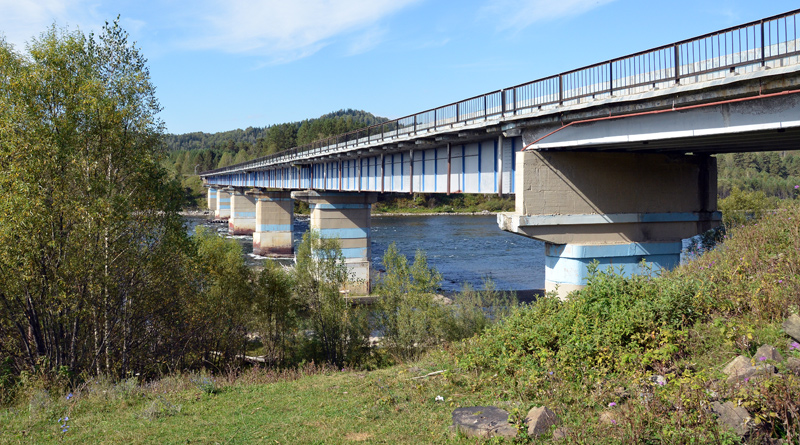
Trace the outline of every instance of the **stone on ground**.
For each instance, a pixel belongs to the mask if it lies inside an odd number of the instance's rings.
[[[602,411],[599,417],[599,421],[601,424],[612,425],[616,425],[617,421],[614,414],[610,411]]]
[[[765,363],[760,363],[756,365],[753,365],[751,360],[744,356],[738,356],[721,371],[728,376],[727,381],[728,384],[734,384],[755,377],[765,376],[769,377],[774,373],[775,369],[773,365]]]
[[[529,436],[538,436],[549,431],[550,427],[558,423],[559,419],[555,413],[546,407],[533,407],[528,413],[524,421],[528,428],[528,432]]]
[[[793,314],[785,320],[782,325],[784,332],[795,340],[800,342],[800,318],[797,314]]]
[[[496,436],[507,438],[514,438],[517,434],[516,428],[508,422],[509,412],[493,406],[475,406],[459,408],[453,411],[452,416],[454,428],[468,436],[473,437],[488,438]]]
[[[790,357],[786,359],[786,366],[789,371],[796,375],[800,375],[800,358],[792,357]]]
[[[743,408],[735,405],[729,401],[723,404],[716,402],[712,402],[712,411],[719,416],[719,422],[723,425],[728,427],[733,430],[736,434],[742,437],[748,432],[749,426],[751,419],[749,412]]]
[[[767,361],[777,362],[782,362],[783,358],[779,351],[775,347],[765,344],[759,347],[754,356],[756,361],[760,361],[763,356]]]

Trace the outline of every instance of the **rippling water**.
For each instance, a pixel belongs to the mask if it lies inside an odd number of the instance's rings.
[[[449,215],[445,216],[373,216],[372,221],[372,262],[375,269],[382,270],[382,255],[391,243],[395,242],[399,252],[412,259],[417,249],[422,249],[427,255],[429,265],[436,268],[443,275],[442,291],[458,291],[464,282],[480,289],[484,278],[491,278],[499,290],[513,290],[538,289],[544,288],[544,246],[542,242],[501,231],[496,225],[496,215],[464,216]],[[295,244],[299,241],[309,225],[307,218],[298,218],[295,222]],[[193,231],[196,225],[205,223],[206,219],[202,217],[187,217],[188,230]],[[252,252],[252,237],[238,237],[247,254]],[[227,225],[212,224],[223,234],[227,234]]]

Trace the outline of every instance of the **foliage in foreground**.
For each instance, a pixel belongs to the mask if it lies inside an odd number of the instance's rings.
[[[127,40],[127,35],[116,23],[106,25],[98,36],[60,30],[54,27],[32,41],[26,54],[18,53],[0,38],[0,177],[0,215],[0,356],[11,358],[15,370],[124,375],[135,370],[152,369],[180,354],[182,339],[173,325],[184,318],[188,243],[177,211],[180,193],[159,166],[162,123],[155,116],[160,110],[143,56]]]

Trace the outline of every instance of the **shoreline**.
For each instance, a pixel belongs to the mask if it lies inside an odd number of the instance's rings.
[[[372,213],[370,217],[395,217],[399,216],[403,217],[410,216],[485,216],[496,215],[501,212],[492,212],[484,210],[479,212],[431,212],[427,213],[423,212],[378,213]],[[187,210],[185,209],[178,212],[182,216],[198,217],[201,216],[211,216],[211,210]],[[295,214],[295,217],[308,217],[308,214]]]

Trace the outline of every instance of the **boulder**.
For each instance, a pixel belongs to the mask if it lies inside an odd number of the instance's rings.
[[[793,314],[785,320],[782,325],[784,332],[795,340],[800,342],[800,318],[797,314]]]
[[[738,382],[748,380],[753,377],[770,376],[776,371],[773,365],[765,363],[760,363],[756,365],[753,365],[751,360],[744,356],[738,356],[721,371],[728,376],[727,381],[728,384],[734,384]]]
[[[541,435],[549,431],[550,427],[557,424],[559,420],[558,416],[552,411],[546,407],[533,407],[528,413],[523,422],[528,426],[528,435],[532,437]]]
[[[789,357],[788,359],[787,357],[785,364],[787,369],[792,373],[796,375],[800,375],[800,358],[793,357]]]
[[[756,362],[762,361],[762,357],[767,361],[778,362],[782,362],[783,358],[779,351],[775,347],[765,344],[758,348],[754,356]]]
[[[751,419],[749,412],[743,408],[735,405],[729,401],[723,404],[719,402],[712,402],[711,407],[713,412],[718,415],[720,424],[721,424],[733,430],[738,435],[742,437],[748,432]]]
[[[475,406],[473,407],[464,407],[454,410],[452,414],[453,424],[454,429],[461,432],[470,437],[488,438],[496,436],[507,438],[514,438],[517,434],[517,429],[508,422],[509,412],[493,406]]]
[[[610,411],[602,411],[599,417],[599,423],[609,425],[615,425],[618,423],[616,419],[616,416]]]

